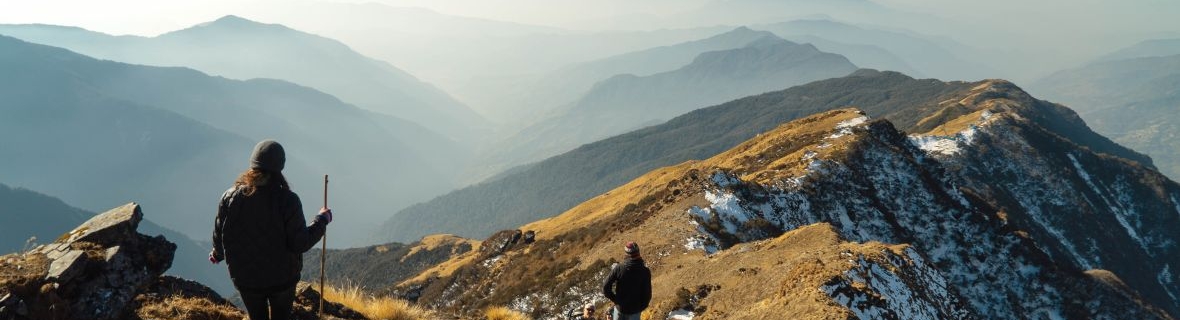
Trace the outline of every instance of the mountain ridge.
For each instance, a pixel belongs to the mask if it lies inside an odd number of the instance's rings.
[[[739,48],[699,53],[688,65],[675,70],[644,76],[624,74],[615,76],[597,83],[577,101],[550,117],[524,129],[507,139],[505,146],[492,155],[492,159],[508,159],[510,164],[525,163],[568,151],[576,146],[662,122],[694,109],[750,95],[817,80],[847,75],[857,68],[842,56],[820,51],[807,44],[798,44],[769,35],[751,41]]]
[[[1138,293],[1151,289],[1139,281],[1135,293],[1118,288],[1119,280],[1094,276],[1108,271],[1089,272],[1040,248],[1069,246],[1068,238],[1042,238],[1036,233],[1055,224],[1025,224],[1020,218],[1036,207],[1004,207],[971,181],[980,177],[964,169],[977,168],[974,151],[997,150],[1011,138],[1043,146],[1036,136],[1038,106],[1013,105],[1018,95],[1007,82],[991,81],[974,85],[964,104],[944,103],[943,109],[969,108],[974,111],[942,121],[934,129],[950,126],[958,129],[951,141],[960,153],[928,142],[922,134],[906,135],[886,120],[872,120],[853,108],[828,111],[789,122],[706,160],[692,161],[657,169],[554,217],[519,226],[521,230],[536,230],[537,243],[513,246],[499,254],[471,254],[451,259],[465,263],[450,273],[441,273],[401,288],[419,288],[419,303],[445,309],[453,305],[508,304],[541,318],[584,303],[604,303],[595,293],[625,241],[639,241],[653,271],[654,299],[647,317],[661,317],[685,306],[703,316],[730,317],[738,314],[758,318],[817,312],[810,299],[793,296],[791,292],[822,292],[819,306],[835,306],[859,317],[936,318],[1125,317],[1170,319],[1166,312],[1139,298]],[[895,246],[888,250],[802,248],[808,252],[832,252],[787,262],[764,256],[779,242],[818,230],[831,230],[827,237]],[[1023,152],[1036,159],[1054,158],[1060,150],[1004,149],[998,152],[1008,157]],[[543,288],[528,280],[496,282],[484,279],[518,279],[517,274],[539,274],[549,282]],[[1083,219],[1079,223],[1118,234],[1123,227]],[[1174,245],[1149,262],[1159,265],[1177,253]],[[1173,213],[1144,213],[1165,220],[1164,225],[1180,224]],[[1151,173],[1134,162],[1124,160],[1113,167]],[[762,274],[780,275],[767,268],[788,270],[789,278],[768,280]],[[1071,146],[1064,151],[1087,157],[1102,155]],[[1152,229],[1167,234],[1160,239],[1180,238],[1175,231],[1163,226]],[[822,274],[821,279],[799,281],[797,270],[805,274]],[[1177,194],[1180,186],[1165,179],[1164,187]],[[1108,263],[1124,276],[1127,264]],[[460,291],[440,289],[456,286],[470,289]],[[870,252],[885,253],[885,257],[871,257]],[[1146,298],[1159,304],[1160,295]],[[679,291],[697,298],[685,300]],[[1047,167],[1029,163],[1037,171]],[[1175,304],[1162,306],[1175,312]]]
[[[70,49],[99,58],[146,65],[191,67],[209,73],[236,79],[272,78],[286,80],[327,92],[363,108],[390,115],[430,127],[440,134],[469,143],[472,136],[468,130],[485,130],[482,118],[440,90],[387,63],[363,56],[339,41],[293,29],[279,24],[268,24],[231,15],[212,21],[151,37],[118,37],[70,27],[40,29],[24,25],[0,26],[0,32],[26,40]],[[54,30],[66,30],[71,37],[60,36]]]
[[[556,215],[652,170],[690,160],[711,157],[782,123],[807,115],[855,104],[872,116],[889,119],[905,130],[911,130],[931,112],[921,110],[937,108],[940,102],[962,100],[961,93],[975,85],[962,82],[943,82],[931,79],[914,79],[899,73],[864,69],[845,77],[819,81],[778,91],[747,97],[687,113],[660,125],[646,128],[588,144],[489,181],[463,188],[402,210],[384,223],[382,235],[374,236],[381,241],[412,241],[429,233],[453,233],[464,237],[482,238],[497,230]],[[1109,146],[1106,152],[1150,163],[1150,159],[1132,151]],[[464,223],[470,217],[489,222],[479,225]]]

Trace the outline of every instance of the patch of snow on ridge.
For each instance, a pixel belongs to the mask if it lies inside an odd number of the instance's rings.
[[[836,132],[825,138],[827,139],[833,139],[841,137],[852,133],[852,128],[863,124],[870,119],[866,116],[861,116],[859,117],[839,122],[834,128],[838,130]]]
[[[716,186],[723,188],[739,184],[741,181],[737,177],[731,176],[722,171],[717,171],[710,177]]]
[[[1170,264],[1166,264],[1159,274],[1157,274],[1157,282],[1161,284],[1164,288],[1164,291],[1174,300],[1179,300],[1177,294],[1173,292],[1174,283],[1172,275],[1170,269]]]
[[[715,192],[706,190],[705,196],[711,207],[717,215],[726,231],[731,234],[737,234],[741,225],[752,218],[750,212],[748,212],[740,205],[738,197],[731,193],[721,192]]]
[[[946,283],[937,272],[923,272],[919,270],[930,268],[919,260],[908,266],[895,256],[892,265],[884,266],[861,257],[856,261],[857,265],[845,272],[843,276],[827,283],[819,288],[838,304],[848,308],[859,319],[941,319],[940,310],[954,312],[944,305],[936,305],[950,301],[938,301],[939,298],[950,298],[945,289],[936,283]],[[930,292],[915,292],[911,284]],[[927,283],[936,284],[928,287],[922,285]],[[918,271],[918,274],[909,274],[909,271]],[[855,289],[861,286],[865,289]]]
[[[909,140],[920,149],[930,154],[949,155],[955,155],[962,151],[961,147],[969,144],[973,141],[978,130],[976,126],[973,125],[968,128],[951,136],[925,135],[913,135],[909,136]]]
[[[1180,215],[1180,201],[1177,201],[1177,197],[1175,195],[1171,195],[1170,198],[1175,208],[1177,214]]]
[[[1117,206],[1118,203],[1113,203],[1106,197],[1104,192],[1093,182],[1090,175],[1085,170],[1073,154],[1066,153],[1078,174],[1093,191],[1102,199],[1121,226],[1126,230],[1129,236],[1137,242],[1144,252],[1151,253],[1146,242],[1140,237],[1126,217],[1129,213]]]
[[[929,153],[948,155],[953,155],[960,152],[959,143],[954,138],[939,136],[910,136],[910,140],[919,148]]]
[[[686,250],[703,250],[707,255],[711,255],[719,251],[718,240],[694,219],[691,219],[689,223],[697,230],[698,234],[687,239],[684,245]],[[707,221],[711,219],[712,211],[708,208],[702,208],[694,206],[686,210],[690,217],[695,217],[703,221]]]
[[[669,320],[693,320],[695,317],[695,313],[689,310],[677,309],[679,310],[674,310],[669,313],[666,319]]]

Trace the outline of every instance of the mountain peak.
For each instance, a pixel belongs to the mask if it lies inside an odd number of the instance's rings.
[[[213,21],[199,24],[189,28],[167,33],[170,34],[182,33],[195,30],[218,30],[239,31],[272,30],[293,30],[279,24],[272,24],[264,23],[248,19],[235,15],[227,15]]]

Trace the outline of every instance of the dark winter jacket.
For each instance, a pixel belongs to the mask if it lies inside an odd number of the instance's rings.
[[[295,285],[299,279],[302,267],[302,254],[312,248],[325,233],[326,222],[317,221],[307,226],[300,200],[292,191],[274,186],[258,186],[254,194],[250,196],[245,195],[244,188],[231,188],[224,193],[219,205],[213,233],[214,255],[226,261],[232,281],[237,288],[258,291],[275,291]]]
[[[650,270],[644,265],[644,261],[640,258],[627,258],[624,262],[615,266],[607,277],[603,287],[603,294],[618,307],[623,314],[636,314],[647,308],[651,298],[651,279]]]

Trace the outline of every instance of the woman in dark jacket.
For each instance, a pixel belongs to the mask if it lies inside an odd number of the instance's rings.
[[[291,313],[297,283],[302,269],[302,254],[312,248],[325,233],[326,225],[332,221],[332,211],[322,207],[311,225],[305,225],[300,199],[290,188],[281,172],[285,162],[285,154],[281,145],[272,140],[264,140],[256,146],[251,157],[250,169],[241,174],[235,183],[221,198],[215,222],[213,237],[213,249],[209,256],[210,261],[215,264],[223,260],[227,262],[232,281],[242,298],[251,320],[288,319]]]

